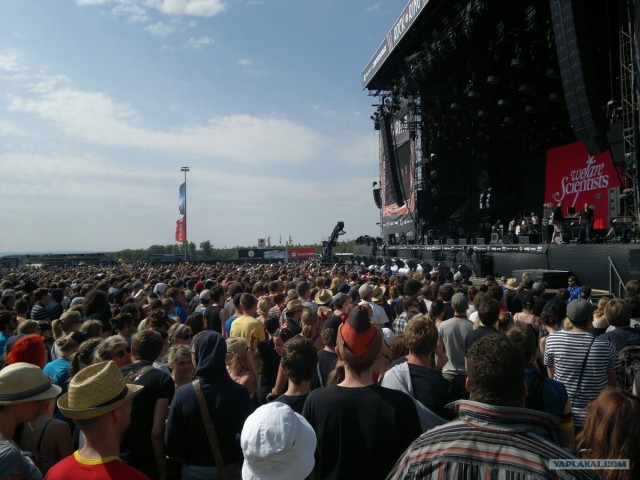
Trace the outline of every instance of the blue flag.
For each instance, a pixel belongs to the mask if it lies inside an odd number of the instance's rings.
[[[179,213],[183,215],[185,215],[186,209],[186,182],[180,185],[179,190]]]

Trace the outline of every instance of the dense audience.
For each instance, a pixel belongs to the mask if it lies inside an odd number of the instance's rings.
[[[566,288],[552,290],[534,277],[471,279],[442,265],[428,271],[357,265],[330,266],[307,262],[274,264],[124,265],[0,271],[0,479],[145,478],[164,480],[264,478],[318,479],[543,478],[640,479],[640,451],[636,440],[640,418],[640,282],[630,281],[624,298],[594,297],[591,289],[570,276]],[[605,469],[602,462],[615,459],[628,462],[619,469]],[[558,470],[556,462],[572,462],[573,468]]]

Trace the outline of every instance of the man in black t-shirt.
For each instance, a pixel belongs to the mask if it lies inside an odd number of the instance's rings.
[[[327,380],[330,374],[335,368],[338,358],[336,351],[337,331],[342,324],[341,317],[334,316],[324,322],[321,331],[321,338],[324,344],[324,348],[318,352],[318,363],[313,377],[311,381],[311,390],[326,386]]]
[[[477,329],[473,330],[467,334],[465,342],[465,354],[476,341],[485,336],[499,334],[496,328],[499,320],[500,308],[499,302],[487,294],[483,293],[479,293],[475,298],[475,304],[481,324]]]
[[[318,360],[318,354],[317,350],[311,341],[301,336],[296,336],[285,343],[281,363],[288,380],[288,387],[285,393],[275,400],[289,405],[296,413],[302,413],[303,406],[310,391],[310,381],[315,371]]]
[[[210,304],[207,305],[203,313],[204,316],[207,320],[207,329],[216,331],[217,332],[224,336],[229,336],[224,327],[226,320],[230,317],[224,306],[224,290],[222,286],[217,286],[210,291],[206,291],[200,296],[207,294],[210,299]]]
[[[315,478],[336,479],[365,478],[372,480],[385,478],[399,456],[420,433],[420,423],[413,401],[407,394],[380,386],[373,382],[373,369],[382,347],[382,333],[369,319],[368,311],[364,306],[358,305],[352,309],[347,320],[338,330],[337,349],[340,358],[344,361],[345,377],[340,384],[314,390],[308,396],[303,409],[303,415],[315,430],[317,439]]]
[[[453,399],[450,393],[450,384],[442,375],[440,371],[433,368],[431,357],[437,347],[438,341],[438,332],[434,322],[423,314],[419,314],[414,316],[408,324],[404,334],[405,344],[409,351],[403,362],[399,363],[385,373],[381,385],[388,388],[403,391],[415,399],[423,430],[435,426],[431,421],[436,420],[425,409],[444,419],[453,419],[453,412],[444,408]]]
[[[121,442],[121,457],[125,463],[138,469],[153,479],[165,478],[166,472],[166,465],[164,447],[164,434],[169,404],[175,392],[175,385],[170,375],[153,367],[153,362],[160,356],[163,345],[162,335],[153,329],[147,329],[133,335],[131,348],[134,362],[121,368],[126,382],[144,386],[142,392],[135,397],[132,403],[131,423]]]
[[[594,213],[589,204],[585,202],[584,208],[579,215],[579,223],[582,227],[584,232],[586,242],[590,242],[593,232]]]

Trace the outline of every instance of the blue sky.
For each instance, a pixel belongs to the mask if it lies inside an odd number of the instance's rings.
[[[0,252],[59,251],[109,251],[173,243],[178,210],[178,188],[183,179],[180,166],[191,167],[187,179],[188,239],[196,243],[211,239],[215,247],[256,245],[258,238],[268,238],[275,246],[291,237],[295,243],[319,242],[331,232],[337,221],[345,221],[346,239],[366,234],[377,236],[379,215],[371,194],[371,182],[378,180],[377,139],[370,118],[376,100],[361,89],[361,72],[405,6],[406,1],[344,0],[297,1],[287,0],[0,0],[0,234]]]

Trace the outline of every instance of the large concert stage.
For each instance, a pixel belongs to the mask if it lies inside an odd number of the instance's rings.
[[[381,233],[375,247],[360,243],[354,253],[365,258],[375,253],[377,260],[390,257],[412,259],[431,263],[466,264],[479,275],[508,274],[522,268],[571,270],[579,275],[582,283],[609,290],[609,271],[616,269],[623,283],[635,276],[640,267],[634,264],[638,231],[638,164],[635,141],[638,136],[637,31],[633,30],[639,0],[461,0],[410,0],[362,71],[362,85],[378,102],[371,117],[379,142],[379,181],[374,184],[373,199],[380,212]],[[584,208],[593,212],[595,235],[603,244],[548,245],[551,213],[560,204],[570,230]],[[527,228],[533,215],[539,219],[539,238],[530,237],[530,244],[475,244],[475,238],[489,239],[500,223],[505,234],[510,221]],[[620,237],[621,243],[604,243],[605,239]],[[424,245],[437,238],[445,245]],[[468,245],[459,245],[457,239],[467,239]],[[614,289],[619,282],[614,273]]]

